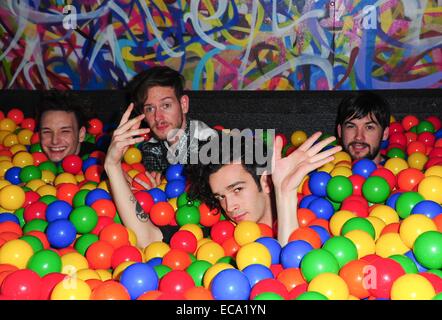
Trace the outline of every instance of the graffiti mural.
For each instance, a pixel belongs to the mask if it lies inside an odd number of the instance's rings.
[[[442,0],[223,0],[219,1],[207,0],[111,0],[60,1],[0,0],[0,89],[64,89],[87,90],[122,88],[138,72],[155,65],[169,65],[186,75],[186,88],[196,90],[350,90],[375,89],[442,88]]]

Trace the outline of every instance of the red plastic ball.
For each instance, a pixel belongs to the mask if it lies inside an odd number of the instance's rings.
[[[430,116],[425,119],[425,120],[433,124],[435,131],[437,131],[442,128],[442,123],[441,119],[440,119],[436,116]]]
[[[34,203],[40,199],[40,195],[36,192],[31,190],[25,192],[25,200],[22,206],[22,207],[26,207],[31,204]]]
[[[287,299],[288,295],[288,291],[285,285],[279,281],[275,279],[263,279],[254,285],[251,291],[250,295],[250,299],[252,300],[258,295],[262,293],[268,292],[272,292],[278,294],[284,298]]]
[[[417,140],[417,133],[409,131],[405,133],[405,135],[407,139],[407,144],[411,143],[412,142]]]
[[[423,142],[426,147],[430,147],[434,146],[436,139],[433,133],[427,132],[423,132],[419,134],[418,135],[417,141]]]
[[[122,225],[115,223],[112,224],[107,226],[102,229],[99,235],[99,239],[108,243],[115,249],[116,249],[122,246],[130,244],[129,239],[129,235],[127,229]]]
[[[421,141],[412,141],[414,142],[410,142],[407,147],[407,155],[411,155],[412,153],[419,152],[423,154],[426,154],[426,148],[425,144]]]
[[[234,233],[235,227],[230,221],[224,220],[218,222],[212,226],[210,233],[212,240],[220,244],[221,244],[226,240],[234,236]]]
[[[442,147],[436,147],[434,148],[433,148],[429,154],[428,153],[429,158],[442,158]]]
[[[362,194],[362,187],[366,179],[362,176],[357,174],[351,174],[353,175],[349,176],[349,180],[350,180],[353,186],[353,195],[356,195],[361,196]]]
[[[34,152],[33,154],[32,152],[33,160],[34,160],[33,164],[36,166],[37,166],[42,163],[49,160],[48,159],[47,156],[42,152]]]
[[[189,255],[186,251],[178,249],[170,249],[163,257],[162,264],[174,270],[185,270],[192,262],[192,261]]]
[[[35,144],[40,142],[40,139],[39,134],[40,133],[36,132],[32,135],[30,142],[32,143],[30,144]]]
[[[412,115],[407,115],[402,119],[401,123],[404,129],[404,130],[408,131],[413,127],[419,124],[419,120],[416,116]]]
[[[87,132],[93,135],[97,135],[103,132],[103,125],[102,121],[96,118],[94,118],[88,121],[88,125]]]
[[[159,283],[159,290],[165,293],[179,293],[183,294],[189,289],[195,287],[194,281],[192,277],[186,272],[182,270],[172,270],[162,277]]]
[[[237,253],[240,248],[240,246],[233,237],[226,240],[222,243],[222,246],[224,250],[226,256],[235,257]]]
[[[170,244],[170,248],[173,249],[180,249],[192,254],[196,251],[197,247],[197,242],[198,242],[195,236],[192,232],[185,230],[179,230],[171,237]]]
[[[173,206],[167,202],[157,202],[157,203],[153,205],[150,211],[150,218],[153,223],[158,226],[164,226],[170,224],[175,215],[175,212]]]
[[[98,183],[101,181],[101,174],[103,173],[103,169],[104,170],[102,165],[92,165],[88,167],[84,173],[84,176],[86,180],[91,181]]]
[[[442,278],[434,274],[427,272],[421,272],[419,274],[427,279],[432,285],[435,290],[436,294],[442,292]]]
[[[113,219],[113,218],[106,216],[98,216],[98,220],[96,225],[94,229],[91,232],[92,234],[99,235],[103,228],[114,223],[115,223]]]
[[[408,168],[399,172],[397,176],[397,182],[399,189],[403,190],[404,191],[413,191],[418,185],[425,177],[424,173],[423,173],[419,170],[415,168]]]
[[[378,176],[384,178],[387,182],[390,188],[390,190],[393,190],[396,185],[397,181],[397,179],[395,175],[389,170],[383,167],[382,167],[375,169],[371,174],[370,176]]]
[[[50,300],[51,295],[54,288],[57,284],[64,280],[67,276],[61,273],[57,273],[53,272],[55,273],[50,273],[45,275],[42,279],[41,291],[40,300]]]
[[[210,208],[207,204],[203,203],[201,203],[199,207],[200,217],[200,224],[206,227],[210,227],[212,226],[219,221],[221,216],[221,212],[216,208],[214,209],[210,209]]]
[[[369,206],[367,201],[363,198],[361,197],[365,202],[357,200],[353,198],[348,199],[348,198],[343,201],[340,210],[347,210],[352,212],[356,214],[357,216],[362,217],[367,217],[369,213],[368,210]]]
[[[106,241],[98,240],[89,246],[86,252],[86,258],[88,262],[91,269],[107,269],[111,268],[111,264],[112,256],[114,251],[114,247]]]
[[[407,139],[405,135],[402,133],[393,133],[389,135],[389,140],[391,144],[397,144],[402,146],[405,147],[407,143]]]
[[[111,263],[112,268],[114,269],[123,262],[127,261],[142,262],[143,259],[140,250],[135,247],[131,245],[126,245],[118,248],[114,251],[112,256]]]
[[[144,191],[139,191],[134,194],[134,195],[136,199],[141,206],[143,210],[146,214],[149,214],[150,213],[153,206],[155,204],[153,198],[148,192]]]
[[[23,113],[20,109],[16,108],[12,108],[7,114],[7,117],[12,120],[18,125],[22,122],[24,118],[24,114]]]
[[[9,274],[4,280],[1,287],[1,294],[9,297],[15,300],[38,300],[41,295],[41,290],[42,282],[39,276],[36,272],[28,269],[24,269],[22,270],[17,270]]]
[[[57,199],[65,201],[71,205],[72,205],[73,199],[76,194],[79,190],[79,186],[75,184],[71,183],[62,183],[56,186],[56,195]]]
[[[32,220],[37,219],[46,220],[46,212],[47,204],[43,202],[37,201],[27,206],[24,210],[24,214],[23,216],[25,221],[28,222]]]
[[[28,129],[32,131],[36,130],[35,129],[36,124],[34,119],[32,118],[25,118],[21,123],[21,128]]]
[[[399,122],[391,122],[389,126],[389,130],[390,134],[397,133],[403,133],[404,131],[404,129],[401,123]]]
[[[115,217],[116,213],[116,207],[113,201],[112,201],[108,199],[99,199],[94,202],[91,206],[95,211],[99,217],[101,216],[105,216],[113,219]]]
[[[65,157],[62,162],[62,167],[64,171],[75,175],[79,173],[81,171],[82,167],[82,161],[80,157],[76,155],[72,154]]]
[[[391,288],[395,280],[401,276],[405,274],[405,272],[402,267],[399,263],[392,259],[386,258],[378,259],[371,263],[372,268],[370,270],[372,271],[367,270],[366,279],[365,279],[370,295],[379,298],[390,299],[390,294]],[[368,278],[371,277],[372,281]]]

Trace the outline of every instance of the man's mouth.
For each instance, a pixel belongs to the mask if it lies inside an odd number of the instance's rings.
[[[50,152],[54,152],[55,153],[59,152],[63,152],[68,148],[66,147],[50,147],[48,148]]]
[[[369,145],[364,143],[352,143],[351,142],[350,147],[354,148],[352,149],[357,152],[365,150],[367,148],[369,148]]]
[[[237,214],[233,216],[232,217],[233,220],[237,222],[243,221],[246,218],[247,212],[245,213]]]
[[[157,130],[162,131],[163,131],[169,126],[168,123],[160,123],[162,124],[157,124],[156,127]]]

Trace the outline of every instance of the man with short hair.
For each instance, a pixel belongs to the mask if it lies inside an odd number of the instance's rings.
[[[362,91],[350,95],[342,100],[338,108],[336,123],[337,134],[341,141],[344,151],[350,154],[351,158],[355,160],[367,158],[378,164],[384,160],[380,152],[382,141],[387,139],[389,134],[390,110],[388,103],[378,95],[372,92]]]
[[[73,154],[81,156],[90,153],[95,149],[93,144],[84,141],[86,134],[86,128],[82,113],[77,106],[68,103],[68,98],[63,92],[48,92],[44,98],[38,110],[37,122],[41,148],[51,162],[60,162],[67,156]]]

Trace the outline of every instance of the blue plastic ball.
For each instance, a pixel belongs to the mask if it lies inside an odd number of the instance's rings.
[[[433,219],[440,214],[442,214],[442,206],[435,202],[430,200],[425,200],[416,204],[413,208],[411,212],[411,214],[423,214],[428,217],[428,218]]]
[[[428,270],[428,269],[421,265],[417,260],[413,252],[413,251],[409,250],[411,251],[407,251],[404,255],[411,259],[415,264],[418,270],[418,272],[424,272]]]
[[[322,198],[318,198],[313,201],[309,204],[308,209],[312,210],[315,214],[317,218],[328,220],[329,220],[334,213],[334,208],[331,202],[326,199]]]
[[[165,176],[167,181],[170,181],[179,179],[181,180],[186,178],[183,176],[184,166],[181,164],[172,164],[166,169]]]
[[[48,222],[52,222],[61,219],[69,219],[69,216],[72,210],[72,206],[68,203],[66,201],[60,200],[56,200],[48,205],[46,209],[46,219]]]
[[[323,227],[315,225],[310,226],[308,227],[312,229],[315,231],[319,234],[321,240],[321,244],[323,244],[331,237],[328,231]]]
[[[20,175],[21,169],[20,167],[11,167],[6,171],[4,175],[4,179],[8,181],[12,184],[17,185],[21,183]]]
[[[135,263],[126,268],[123,272],[120,279],[120,283],[126,288],[132,300],[136,299],[145,292],[155,290],[158,288],[158,277],[153,267],[145,263]]]
[[[440,139],[441,137],[442,139],[442,129],[438,129],[440,130],[436,131],[434,135],[436,140]]]
[[[77,232],[75,227],[73,223],[68,220],[64,219],[60,219],[49,223],[46,232],[47,237],[48,241],[52,247],[57,248],[65,248],[72,244],[75,241]]]
[[[152,258],[148,261],[146,261],[146,264],[151,265],[149,266],[154,267],[161,264],[162,262],[162,258],[160,257],[156,257]]]
[[[16,224],[20,225],[20,222],[18,217],[14,214],[7,212],[3,212],[5,213],[0,213],[0,223],[9,221],[12,222],[16,223]]]
[[[165,190],[166,195],[169,199],[179,197],[185,190],[186,185],[186,181],[181,179],[175,179],[177,180],[172,180],[167,182]]]
[[[289,268],[299,268],[301,261],[305,255],[313,249],[312,245],[305,241],[301,240],[297,240],[288,243],[282,248],[280,260],[282,265],[284,269]]]
[[[389,145],[389,140],[382,140],[381,143],[381,147],[380,145],[381,150],[387,149]]]
[[[390,207],[394,209],[396,208],[396,203],[399,197],[403,192],[397,192],[395,193],[390,195],[387,199],[385,204]]]
[[[82,167],[82,171],[85,172],[90,166],[99,164],[100,162],[98,158],[92,157],[86,158],[88,159],[83,160]]]
[[[320,197],[325,197],[327,194],[327,189],[326,191],[328,181],[332,178],[330,174],[326,172],[323,171],[313,172],[309,179],[308,185],[310,190],[312,194]]]
[[[359,160],[358,160],[353,164],[352,169],[352,173],[354,174],[358,174],[364,177],[364,178],[368,178],[370,176],[373,171],[377,169],[377,166],[375,162],[369,159],[364,158]]]
[[[308,208],[311,202],[317,199],[319,199],[319,197],[314,195],[310,195],[303,197],[299,205],[300,208]]]
[[[166,193],[162,190],[158,188],[153,188],[147,191],[147,192],[152,196],[154,203],[161,202],[165,202],[167,201],[167,197]]]
[[[280,244],[276,239],[269,237],[261,237],[254,241],[262,244],[267,248],[271,255],[271,264],[279,264],[281,250],[282,248]]]
[[[250,295],[251,288],[249,280],[245,274],[239,270],[235,269],[227,269],[218,273],[213,279],[210,286],[211,291],[213,296],[215,300],[248,300]]]
[[[85,203],[87,206],[91,206],[95,201],[102,199],[112,200],[112,198],[110,194],[105,190],[100,188],[96,188],[88,192],[85,198]]]
[[[251,287],[252,287],[257,283],[262,280],[266,279],[270,279],[274,278],[272,271],[267,267],[261,264],[251,264],[242,270],[248,279]]]

